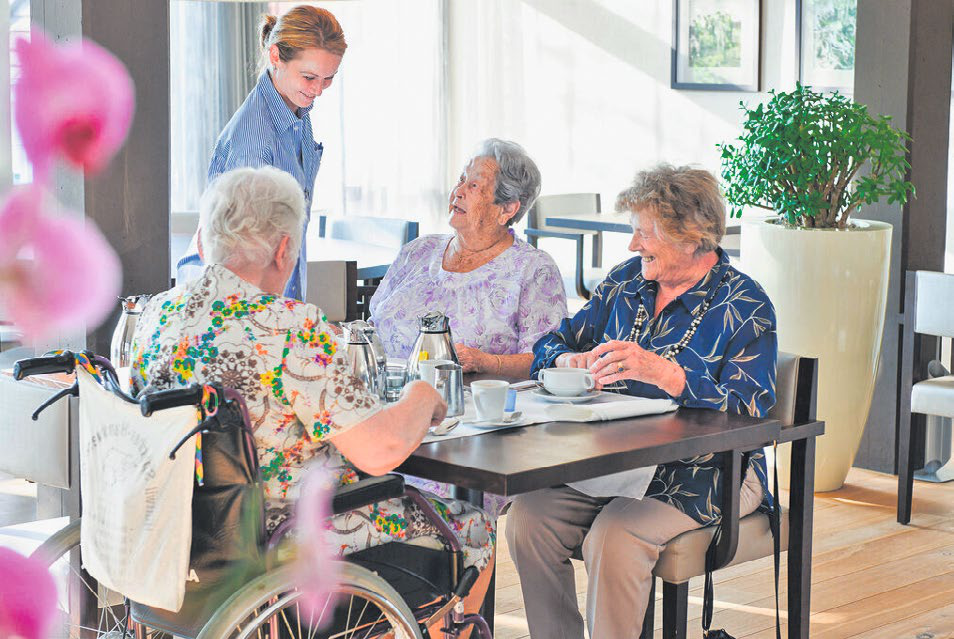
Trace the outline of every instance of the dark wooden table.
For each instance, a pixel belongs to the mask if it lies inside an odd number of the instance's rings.
[[[795,427],[782,428],[777,420],[733,415],[711,410],[681,408],[673,413],[596,423],[551,422],[422,445],[400,467],[398,471],[456,486],[455,496],[480,505],[486,492],[509,496],[640,467],[656,465],[697,455],[752,450],[777,440],[794,442],[790,507],[789,610],[800,610],[801,614],[789,616],[789,637],[808,637],[813,480],[814,470],[814,437],[823,432],[823,423],[814,421]],[[492,580],[484,612],[492,628],[494,584]]]

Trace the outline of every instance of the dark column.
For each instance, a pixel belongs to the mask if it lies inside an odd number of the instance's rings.
[[[136,89],[136,108],[131,130],[125,145],[103,173],[85,180],[85,215],[97,224],[120,256],[123,269],[122,294],[153,293],[169,288],[170,116],[169,20],[169,3],[161,0],[82,0],[82,34],[110,50],[125,64],[131,75]],[[99,328],[88,335],[88,347],[98,353],[108,354],[111,333],[118,314],[118,303],[116,313]]]
[[[943,270],[947,195],[948,140],[951,95],[953,3],[930,0],[866,0],[858,3],[856,42],[854,99],[868,106],[872,112],[891,116],[896,125],[912,134],[910,179],[917,189],[917,197],[903,208],[885,203],[865,207],[859,217],[889,222],[894,226],[887,310],[879,373],[866,429],[855,465],[885,472],[894,472],[896,434],[898,411],[908,409],[898,405],[899,352],[904,293],[904,272],[909,269]]]

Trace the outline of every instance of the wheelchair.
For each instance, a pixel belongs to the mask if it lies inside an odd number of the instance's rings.
[[[80,366],[95,376],[97,392],[112,393],[128,403],[138,404],[144,419],[156,411],[179,406],[196,406],[201,418],[195,432],[201,433],[206,482],[196,485],[192,503],[193,529],[190,567],[204,561],[202,573],[216,576],[199,584],[187,581],[183,607],[175,612],[144,606],[102,586],[84,569],[80,517],[48,539],[32,554],[46,563],[60,584],[60,616],[53,637],[127,639],[186,637],[190,639],[263,638],[373,638],[424,639],[430,626],[450,639],[471,628],[483,639],[491,639],[492,633],[483,617],[464,613],[462,601],[479,576],[476,567],[464,569],[461,544],[425,497],[396,474],[363,478],[340,489],[333,495],[331,513],[339,514],[395,497],[412,500],[441,534],[443,550],[398,543],[377,546],[339,558],[338,582],[321,606],[302,606],[302,593],[295,588],[294,562],[289,560],[291,519],[265,536],[263,497],[255,445],[242,396],[234,391],[211,384],[144,393],[134,399],[123,390],[111,362],[93,354],[65,352],[18,361],[13,372],[17,381],[36,374],[71,373]],[[218,525],[220,512],[240,502],[255,516],[241,516],[247,533],[238,544],[223,543]],[[78,383],[56,394],[37,409],[34,418],[46,407],[65,396],[80,396]],[[214,414],[206,409],[210,394],[219,397]]]

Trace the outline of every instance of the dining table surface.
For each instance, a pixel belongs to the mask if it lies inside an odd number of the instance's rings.
[[[309,237],[307,243],[307,254],[309,262],[323,261],[354,261],[357,265],[357,278],[361,280],[378,278],[383,277],[399,253],[400,248],[371,244],[350,240],[322,237]]]
[[[486,432],[479,435],[421,444],[396,470],[403,473],[451,485],[452,496],[482,506],[485,492],[509,496],[643,467],[648,467],[706,454],[735,455],[779,442],[793,442],[789,505],[788,610],[799,611],[788,619],[789,636],[807,639],[809,630],[814,460],[814,439],[824,433],[824,422],[813,420],[785,427],[777,419],[730,414],[716,410],[681,407],[672,412],[597,422],[554,421]],[[493,629],[495,576],[492,580],[482,611]],[[467,375],[464,382],[486,377]]]
[[[653,466],[694,456],[724,451],[752,449],[778,438],[781,427],[779,421],[768,418],[757,418],[704,409],[680,408],[673,412],[600,422],[551,422],[488,432],[475,437],[459,438],[423,444],[397,469],[401,472],[454,485],[460,488],[509,496],[640,467]]]

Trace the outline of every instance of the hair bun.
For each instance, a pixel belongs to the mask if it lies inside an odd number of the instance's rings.
[[[273,15],[267,14],[262,16],[261,31],[261,43],[263,48],[266,47],[271,33],[277,22],[277,17]]]

